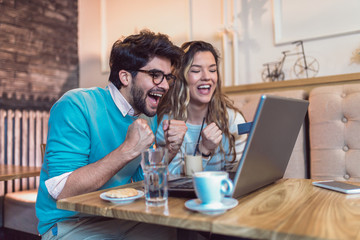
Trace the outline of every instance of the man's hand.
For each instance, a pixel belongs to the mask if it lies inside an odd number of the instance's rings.
[[[178,120],[164,120],[163,125],[164,134],[166,142],[166,146],[169,152],[169,159],[172,160],[174,156],[178,153],[182,144],[183,140],[187,130],[187,127],[184,121]]]
[[[202,138],[199,148],[202,153],[207,155],[214,152],[214,151],[219,145],[222,139],[222,132],[219,128],[215,123],[211,123],[202,130],[201,134]]]
[[[127,133],[126,138],[123,144],[122,145],[122,150],[126,152],[129,152],[130,156],[133,158],[137,157],[141,152],[142,151],[150,147],[153,143],[155,139],[154,135],[146,120],[142,119],[136,119],[129,127]]]

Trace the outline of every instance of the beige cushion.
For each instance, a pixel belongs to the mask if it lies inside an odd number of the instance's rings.
[[[308,178],[309,176],[308,169],[307,150],[305,142],[305,129],[303,125],[300,131],[291,156],[289,162],[288,166],[284,175],[284,178]],[[241,110],[247,122],[252,121],[259,101],[262,94],[258,94],[248,94],[229,96],[233,101],[235,105]],[[290,90],[288,91],[267,93],[265,94],[300,99],[306,99],[308,94],[303,90]]]
[[[37,194],[37,189],[32,190],[27,190],[16,192],[11,193],[7,193],[4,198],[4,227],[33,234],[38,235],[37,227],[38,221],[35,212],[35,205]]]
[[[318,179],[326,179],[360,181],[360,84],[349,84],[347,85],[320,87],[312,90],[310,96],[309,116],[310,124],[309,128],[310,134],[311,178]]]

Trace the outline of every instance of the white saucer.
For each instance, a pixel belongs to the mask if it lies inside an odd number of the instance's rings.
[[[132,197],[120,198],[113,198],[105,196],[106,192],[101,193],[100,196],[101,199],[112,202],[112,203],[121,204],[128,204],[141,197],[144,196],[144,192],[140,190],[136,190],[138,191],[138,195]]]
[[[221,214],[225,212],[229,209],[233,208],[238,205],[238,201],[236,199],[232,198],[224,198],[223,201],[215,206],[203,205],[199,199],[195,199],[189,200],[185,202],[185,207],[191,210],[200,212],[201,213],[209,215],[216,215]]]

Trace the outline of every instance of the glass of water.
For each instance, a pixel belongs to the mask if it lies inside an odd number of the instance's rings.
[[[141,153],[142,158],[141,162],[144,173],[144,178],[145,198],[147,206],[163,206],[167,204],[168,196],[168,168],[167,153],[167,149],[159,147],[155,149],[147,149]]]

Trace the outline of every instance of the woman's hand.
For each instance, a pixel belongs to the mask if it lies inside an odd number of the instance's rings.
[[[200,143],[199,148],[200,152],[205,155],[209,155],[213,153],[214,151],[219,145],[222,139],[222,132],[219,128],[215,123],[211,123],[203,129],[201,133],[202,139]]]
[[[172,160],[174,156],[178,153],[183,142],[183,140],[187,130],[187,127],[185,122],[180,120],[164,120],[163,125],[164,134],[166,142],[166,146],[169,152],[169,159],[171,159]]]

